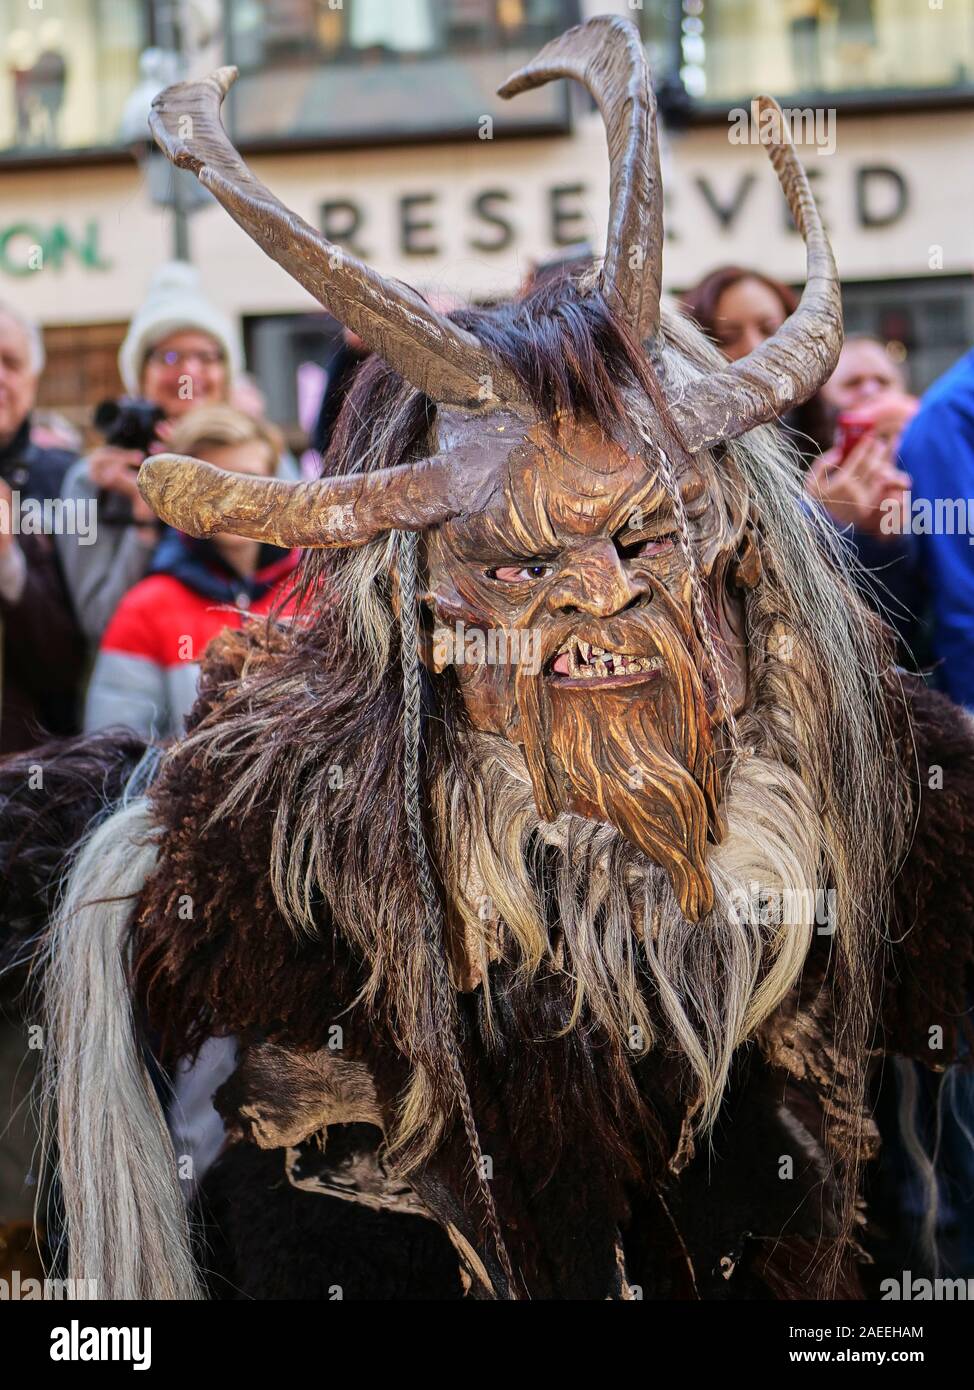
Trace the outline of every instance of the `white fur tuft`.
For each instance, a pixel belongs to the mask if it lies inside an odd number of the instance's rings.
[[[185,1204],[177,1181],[174,1153],[162,1109],[147,1070],[134,1021],[125,959],[126,939],[133,903],[158,857],[155,832],[144,800],[135,800],[104,821],[84,844],[72,867],[51,932],[47,955],[43,1106],[45,1145],[56,1167],[68,1238],[67,1278],[94,1281],[99,1299],[195,1299],[203,1296],[191,1252]]]

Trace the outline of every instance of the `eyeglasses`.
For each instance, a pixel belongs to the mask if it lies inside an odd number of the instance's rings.
[[[225,359],[224,353],[217,349],[191,349],[186,351],[171,349],[166,350],[154,349],[147,354],[147,360],[169,368],[182,367],[192,360],[205,367],[211,367],[223,363]]]

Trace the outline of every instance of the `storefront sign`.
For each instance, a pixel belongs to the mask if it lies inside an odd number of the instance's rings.
[[[111,262],[103,259],[99,250],[99,222],[91,219],[80,234],[61,222],[45,225],[31,221],[22,221],[0,226],[0,271],[10,276],[24,277],[45,269],[61,270],[72,262],[87,270],[104,271],[111,269]]]

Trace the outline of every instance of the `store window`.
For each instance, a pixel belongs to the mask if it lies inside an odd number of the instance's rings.
[[[643,31],[651,55],[669,71],[678,70],[684,89],[694,102],[726,106],[767,90],[780,97],[818,94],[891,97],[974,92],[974,0],[946,0],[941,4],[920,0],[640,0]]]
[[[96,324],[50,325],[44,328],[46,366],[40,382],[37,406],[42,415],[52,411],[77,429],[86,446],[100,441],[92,420],[94,404],[105,399],[119,397],[123,392],[117,362],[118,351],[128,326],[126,322],[109,322]]]
[[[121,124],[126,105],[139,79],[139,55],[148,43],[148,8],[138,0],[45,0],[34,5],[25,0],[0,0],[0,156],[35,159],[65,152],[121,145]]]
[[[228,101],[228,122],[238,145],[287,142],[332,143],[439,136],[563,130],[568,120],[566,83],[551,84],[506,103],[496,96],[496,88],[546,42],[580,19],[576,0],[358,0],[226,0],[225,9],[225,60],[238,66],[241,76]]]

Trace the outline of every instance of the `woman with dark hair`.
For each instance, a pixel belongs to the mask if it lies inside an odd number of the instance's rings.
[[[805,461],[805,493],[825,510],[839,529],[846,529],[864,569],[876,572],[881,587],[865,584],[866,595],[898,631],[903,657],[918,647],[920,636],[913,613],[913,566],[911,541],[886,521],[911,481],[897,466],[896,447],[899,434],[917,405],[906,393],[902,369],[880,341],[860,335],[846,339],[833,377],[809,400],[783,417],[781,423]],[[757,270],[728,265],[712,271],[682,296],[681,305],[732,362],[741,359],[777,331],[798,305],[792,289]]]
[[[739,360],[774,333],[797,308],[799,298],[790,287],[755,270],[730,265],[715,269],[681,297],[682,307],[717,344],[730,360]]]
[[[743,358],[776,332],[797,307],[798,297],[790,287],[756,270],[728,264],[715,269],[680,297],[681,307],[733,362]],[[811,399],[788,413],[783,423],[807,464],[832,443],[825,406],[817,392]]]

